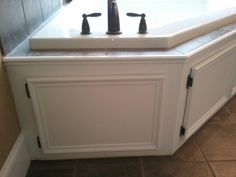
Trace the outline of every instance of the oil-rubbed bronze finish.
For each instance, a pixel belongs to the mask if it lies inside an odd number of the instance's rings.
[[[147,27],[145,17],[146,15],[144,13],[140,14],[134,13],[127,13],[127,16],[134,17],[141,17],[141,20],[139,25],[139,29],[138,33],[141,34],[146,34],[147,32]]]
[[[88,22],[87,17],[96,17],[101,16],[101,13],[91,13],[93,14],[87,14],[89,15],[85,14],[82,15],[83,19],[82,24],[82,29],[81,34],[86,35],[91,34],[90,29],[89,23]]]
[[[123,33],[120,30],[119,14],[118,9],[117,3],[116,0],[108,0],[108,29],[107,34],[115,35]]]

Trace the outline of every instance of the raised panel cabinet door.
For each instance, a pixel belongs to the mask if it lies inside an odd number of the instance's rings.
[[[187,102],[185,122],[186,132],[186,137],[190,137],[194,133],[217,111],[225,104],[229,97],[229,89],[231,82],[231,76],[233,57],[232,53],[230,52],[223,54],[218,54],[209,58],[193,67],[191,74],[193,78],[193,84],[189,91]]]
[[[119,76],[95,76],[81,77],[51,78],[27,78],[28,83],[38,127],[41,142],[44,153],[76,153],[124,151],[141,150],[158,150],[159,146],[158,142],[159,138],[160,111],[164,77],[161,75],[123,75]]]

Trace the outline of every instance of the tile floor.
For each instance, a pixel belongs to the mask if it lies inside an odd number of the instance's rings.
[[[152,157],[117,158],[77,160],[55,161],[32,161],[27,177],[236,177],[236,96],[228,103],[191,138],[172,156]]]

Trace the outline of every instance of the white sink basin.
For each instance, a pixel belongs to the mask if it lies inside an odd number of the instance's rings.
[[[117,35],[107,35],[107,0],[93,0],[92,6],[90,1],[80,0],[75,0],[64,9],[30,39],[32,49],[64,49],[93,48],[170,48],[183,42],[191,39],[195,37],[236,21],[236,2],[233,0],[117,0],[120,16],[121,30],[123,34]],[[92,13],[94,12],[101,12],[103,16],[95,18],[88,18],[92,35],[81,35],[82,13]],[[137,34],[140,18],[133,18],[126,16],[127,12],[145,13],[147,22],[148,34],[143,35]]]

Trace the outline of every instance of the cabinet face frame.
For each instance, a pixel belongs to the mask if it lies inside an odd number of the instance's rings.
[[[164,74],[144,74],[140,75],[129,75],[89,76],[63,77],[42,77],[28,78],[27,81],[29,88],[32,100],[33,107],[39,132],[39,136],[41,141],[43,153],[47,154],[60,153],[86,153],[90,152],[117,151],[144,150],[150,150],[159,151],[160,142],[160,131],[162,103],[162,99],[165,76]],[[128,143],[119,143],[86,145],[62,146],[54,146],[50,144],[51,140],[46,127],[47,122],[46,121],[47,116],[44,115],[44,108],[40,100],[40,87],[53,87],[61,84],[70,85],[78,87],[82,85],[94,86],[99,85],[123,85],[135,84],[138,86],[142,86],[145,88],[146,85],[152,85],[153,88],[155,88],[154,97],[155,95],[153,106],[153,116],[151,124],[152,124],[152,133],[150,142]]]
[[[229,95],[230,90],[232,70],[232,64],[233,60],[232,55],[232,48],[231,50],[220,52],[213,56],[208,58],[205,60],[195,65],[191,68],[191,76],[193,79],[193,85],[188,90],[186,106],[184,120],[184,125],[186,129],[186,137],[187,139],[191,136],[210,118],[226,103],[229,98],[230,94]],[[224,86],[223,90],[220,90],[222,94],[219,99],[218,99],[199,117],[193,122],[191,123],[192,120],[195,115],[192,114],[193,110],[196,109],[200,109],[198,108],[194,108],[193,104],[197,105],[197,102],[202,102],[202,106],[203,105],[208,101],[200,100],[196,100],[199,99],[197,95],[201,94],[201,89],[198,85],[203,85],[204,82],[206,86],[208,83],[209,85],[208,89],[209,88],[216,89],[211,86],[216,85],[217,85],[217,81],[207,80],[209,81],[204,81],[205,78],[200,75],[202,75],[208,76],[213,73],[209,73],[206,75],[206,72],[211,71],[209,72],[214,72],[214,66],[217,70],[217,64],[221,64],[227,66],[226,71],[224,71],[225,75],[225,80],[219,81],[219,85],[221,81],[222,82],[226,82],[226,83],[222,85]],[[204,98],[211,99],[213,98],[206,97]],[[216,70],[215,70],[215,72],[220,72]]]

